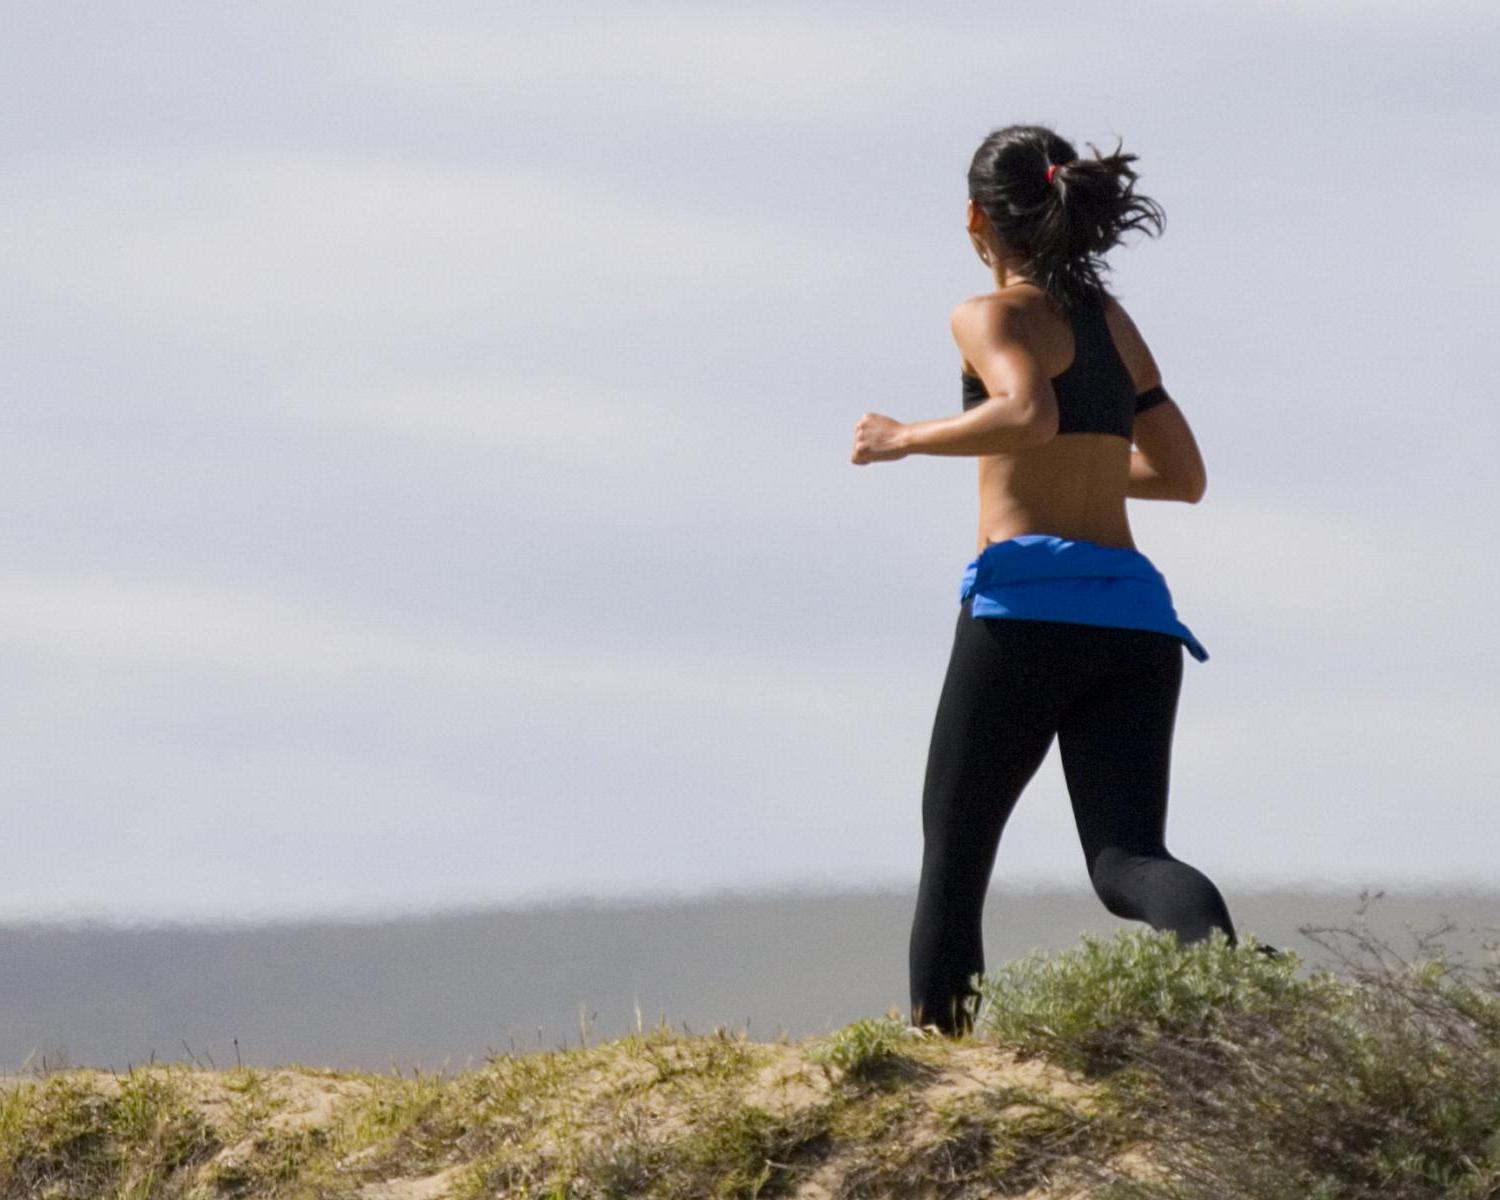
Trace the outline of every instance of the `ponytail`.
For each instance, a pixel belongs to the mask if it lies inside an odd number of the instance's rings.
[[[1034,279],[1063,310],[1070,313],[1090,304],[1102,303],[1106,293],[1102,275],[1111,269],[1103,257],[1133,228],[1161,234],[1166,214],[1154,200],[1133,192],[1137,173],[1129,166],[1138,156],[1116,152],[1103,156],[1091,142],[1092,158],[1081,158],[1067,141],[1044,126],[1012,125],[992,132],[975,153],[968,174],[969,195],[985,212],[998,235],[1020,258],[1019,267]]]

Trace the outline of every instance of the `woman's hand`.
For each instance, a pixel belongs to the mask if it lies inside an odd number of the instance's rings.
[[[881,461],[895,461],[907,456],[906,426],[902,423],[877,413],[865,412],[855,427],[853,452],[851,458],[852,463],[859,465]]]

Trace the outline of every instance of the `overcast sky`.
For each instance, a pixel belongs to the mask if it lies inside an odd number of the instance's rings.
[[[1256,886],[1495,882],[1500,762],[1497,372],[1500,10],[1486,3],[1343,2],[696,6],[442,3],[69,4],[4,2],[0,41],[2,404],[0,408],[0,792],[7,849],[0,917],[250,918],[740,887],[916,886],[925,751],[976,534],[975,460],[932,457],[853,467],[852,427],[866,409],[913,421],[962,411],[950,308],[992,286],[962,227],[967,162],[988,131],[1016,121],[1051,124],[1085,155],[1123,143],[1168,225],[1113,252],[1111,284],[1142,329],[1203,448],[1210,483],[1201,505],[1131,501],[1133,532],[1212,658],[1185,661],[1167,845],[1232,892]],[[994,882],[1087,883],[1055,746],[1004,833]]]

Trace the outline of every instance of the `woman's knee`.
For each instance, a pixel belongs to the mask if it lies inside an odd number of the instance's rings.
[[[1163,847],[1130,850],[1120,846],[1109,845],[1102,848],[1093,855],[1089,865],[1089,877],[1094,890],[1107,909],[1114,915],[1129,919],[1140,919],[1151,865],[1155,863],[1178,861]]]
[[[1111,913],[1122,918],[1145,921],[1157,929],[1175,929],[1183,946],[1207,937],[1215,927],[1223,929],[1232,945],[1237,937],[1222,896],[1211,880],[1194,866],[1176,858],[1164,846],[1129,849],[1109,845],[1096,854],[1089,874],[1096,893]]]

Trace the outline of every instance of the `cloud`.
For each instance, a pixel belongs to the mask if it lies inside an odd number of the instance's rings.
[[[373,613],[354,611],[267,584],[221,584],[209,579],[83,574],[12,574],[0,577],[0,652],[14,661],[73,671],[85,663],[102,678],[135,679],[147,674],[193,673],[207,686],[230,687],[239,682],[273,682],[296,691],[359,693],[364,688],[420,681],[425,688],[486,689],[520,700],[619,705],[647,703],[717,708],[777,720],[839,721],[849,705],[901,704],[902,688],[877,674],[812,672],[764,653],[728,652],[695,656],[570,649],[526,641],[403,626]],[[93,693],[81,685],[76,700],[86,704]]]
[[[357,432],[442,451],[508,452],[521,461],[588,462],[593,470],[637,461],[673,433],[673,423],[689,415],[657,413],[656,421],[644,419],[649,406],[628,390],[564,377],[537,383],[516,382],[500,374],[433,372],[305,382],[276,398],[271,406],[277,417],[301,429],[337,433]],[[553,480],[560,489],[569,482]]]
[[[915,19],[861,9],[856,27],[849,14],[767,6],[741,12],[633,6],[628,9],[593,9],[572,19],[566,9],[554,10],[547,20],[508,19],[502,23],[405,23],[376,29],[364,41],[351,65],[394,83],[452,97],[560,97],[571,109],[574,98],[614,94],[617,104],[649,109],[679,121],[728,129],[767,124],[802,131],[810,124],[864,123],[906,91],[920,87],[954,54],[954,38],[963,31],[939,10]],[[1050,29],[1013,22],[1006,35],[1006,78],[1015,83],[1040,82],[1067,62],[1071,51]]]
[[[11,303],[34,321],[37,308],[72,326],[173,347],[190,362],[205,350],[291,364],[352,352],[379,360],[392,349],[461,336],[522,344],[548,323],[591,321],[642,336],[665,307],[680,305],[712,278],[716,290],[784,288],[790,263],[810,282],[855,239],[741,213],[592,187],[537,169],[447,164],[344,154],[222,148],[165,152],[100,152],[9,171],[0,201],[0,221],[27,232],[0,247]]]
[[[1148,516],[1138,522],[1137,542],[1151,556],[1154,542],[1164,545],[1159,565],[1167,574],[1181,613],[1194,612],[1221,626],[1241,626],[1286,639],[1364,644],[1376,656],[1390,639],[1442,632],[1450,648],[1482,647],[1500,634],[1500,621],[1490,600],[1500,589],[1500,565],[1486,548],[1493,540],[1480,521],[1470,525],[1450,514],[1437,523],[1427,512],[1394,505],[1380,513],[1316,503],[1308,496],[1259,496],[1234,499],[1212,494],[1181,521],[1161,522],[1158,534]]]
[[[1360,29],[1378,28],[1395,30],[1423,28],[1441,32],[1452,32],[1456,23],[1470,21],[1491,25],[1495,23],[1496,9],[1488,0],[1436,0],[1429,4],[1414,5],[1398,0],[1264,0],[1249,10],[1267,21],[1284,22],[1314,22],[1354,26]],[[1180,7],[1200,12],[1188,0]]]

